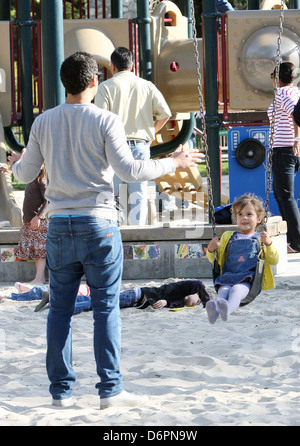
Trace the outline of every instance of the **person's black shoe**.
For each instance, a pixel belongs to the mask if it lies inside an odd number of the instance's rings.
[[[145,295],[136,303],[138,304],[134,307],[138,309],[143,309],[147,308],[150,304],[148,300],[147,299],[146,295]]]
[[[44,291],[42,294],[42,298],[40,303],[36,306],[34,311],[37,312],[39,311],[49,303],[49,295],[50,295],[49,291]]]
[[[288,242],[287,247],[287,253],[298,253],[300,252],[299,249],[297,249],[293,248]]]

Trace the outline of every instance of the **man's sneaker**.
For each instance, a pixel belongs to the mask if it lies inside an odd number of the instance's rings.
[[[122,392],[114,396],[105,398],[100,398],[100,410],[105,409],[111,407],[134,407],[138,405],[142,406],[145,402],[145,397],[135,395],[127,392],[128,391],[123,390]]]
[[[71,397],[63,399],[52,399],[52,405],[56,407],[69,407],[73,405],[74,405],[74,399]]]

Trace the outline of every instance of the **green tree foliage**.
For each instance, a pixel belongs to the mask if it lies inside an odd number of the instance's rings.
[[[72,1],[70,0],[66,0],[65,5],[65,10],[66,18],[69,19],[73,18],[78,19],[80,18],[80,0],[74,0],[73,5],[73,11],[72,8]],[[41,7],[40,9],[41,0],[34,0],[35,15],[35,19],[38,20],[40,19],[40,13]],[[9,0],[11,1],[10,6],[11,4],[11,20],[15,20],[16,16],[16,0]],[[85,0],[81,0],[82,16],[84,18],[85,18],[86,10],[86,4],[87,2]]]

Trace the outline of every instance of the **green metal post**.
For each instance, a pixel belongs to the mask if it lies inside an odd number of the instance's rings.
[[[12,126],[9,126],[4,128],[5,139],[7,144],[10,148],[11,149],[17,152],[21,152],[24,146],[24,145],[19,143],[15,136]],[[10,0],[0,0],[0,20],[6,21],[10,21]]]
[[[248,10],[259,10],[260,8],[260,0],[248,0]]]
[[[186,0],[184,4],[184,14],[187,18],[188,24],[188,36],[189,38],[193,38],[193,27],[192,23],[191,6],[190,0]],[[195,120],[194,113],[191,113],[190,116],[190,124],[189,126],[190,130],[188,134],[186,135],[188,136],[187,140],[190,138],[193,132],[193,129],[196,123],[195,124]]]
[[[140,76],[146,79],[151,80],[152,73],[151,52],[151,46],[150,23],[151,21],[149,15],[149,2],[146,0],[137,0],[137,18],[136,20],[138,24],[139,35],[140,57],[139,63],[140,63]]]
[[[27,144],[32,123],[33,123],[33,101],[32,78],[33,73],[32,68],[32,29],[33,23],[30,16],[31,8],[31,0],[22,0],[18,2],[18,15],[20,43],[20,59],[21,63],[20,70],[21,90],[22,98],[22,129],[25,146]]]
[[[123,18],[123,1],[121,0],[111,0],[111,17],[114,18]]]
[[[62,84],[60,80],[60,66],[64,59],[63,9],[63,5],[61,0],[41,0],[42,14],[42,40],[43,62],[43,88],[44,108],[48,109],[65,102],[65,92]]]
[[[208,146],[213,194],[213,201],[215,207],[221,205],[221,189],[220,166],[219,133],[220,123],[218,115],[218,81],[217,77],[218,69],[217,40],[216,24],[217,15],[215,2],[210,0],[203,0],[203,14],[202,12],[203,22],[204,52],[204,71],[205,93],[206,115],[206,122]]]
[[[10,19],[10,0],[0,0],[0,20],[7,21],[11,20]]]
[[[191,38],[193,37],[193,30],[191,14],[191,7],[190,0],[185,0],[182,11],[183,15],[187,17],[188,21],[188,37]]]
[[[289,9],[300,9],[300,0],[290,0],[289,3]]]

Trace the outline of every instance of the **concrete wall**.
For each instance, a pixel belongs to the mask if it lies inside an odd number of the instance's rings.
[[[211,225],[198,225],[200,226],[180,227],[139,227],[138,232],[136,227],[121,227],[124,252],[124,261],[123,280],[149,279],[184,278],[199,277],[200,279],[211,278],[213,268],[205,256],[207,245],[212,237],[212,230]],[[34,278],[34,262],[17,261],[13,256],[13,248],[17,246],[20,232],[18,228],[0,229],[0,250],[1,254],[0,269],[0,282],[29,281]],[[274,275],[284,272],[287,267],[287,255],[286,222],[281,221],[281,217],[271,217],[267,225],[268,231],[280,254],[280,263],[273,269]],[[219,237],[226,230],[237,230],[235,225],[219,225],[216,230]]]

